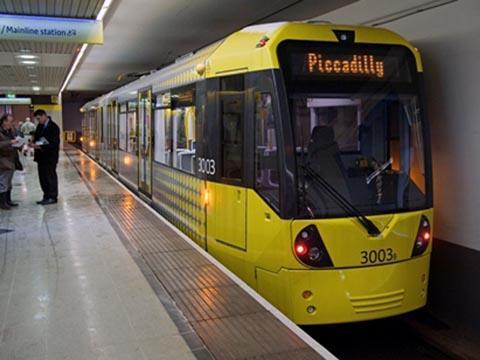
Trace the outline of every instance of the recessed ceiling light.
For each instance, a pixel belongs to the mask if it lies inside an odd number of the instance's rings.
[[[20,52],[24,53],[28,53],[31,52],[31,49],[23,48],[24,49],[20,49]]]
[[[38,86],[32,86],[32,90],[35,91],[39,91],[42,89]]]
[[[33,65],[37,64],[37,61],[29,60],[25,60],[21,61],[22,64],[27,65]]]
[[[17,56],[18,58],[28,60],[37,59],[38,57],[39,56],[35,55],[22,54]]]
[[[38,81],[36,80],[31,80],[31,83],[34,84],[38,83]]]
[[[29,74],[29,77],[37,77],[37,75],[35,74]]]

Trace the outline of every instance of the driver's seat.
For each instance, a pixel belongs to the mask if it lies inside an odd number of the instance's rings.
[[[336,141],[333,128],[328,126],[316,126],[312,132],[310,144],[308,146],[308,164],[311,169],[320,176],[347,200],[351,201],[350,194],[348,188],[346,176],[346,172],[340,157],[339,147]],[[332,211],[328,209],[333,207],[335,209],[334,213],[338,213],[338,204],[327,194],[320,188],[321,197],[325,207],[326,216]],[[317,204],[312,205],[317,206]]]

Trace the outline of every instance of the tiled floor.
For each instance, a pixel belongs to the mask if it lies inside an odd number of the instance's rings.
[[[70,148],[65,152],[91,191],[145,276],[149,281],[194,354],[200,359],[292,359],[312,359],[335,358],[329,352],[267,305],[263,306],[259,297],[250,295],[244,286],[217,266],[214,260],[205,256],[205,252],[194,247],[192,243],[175,231],[151,209],[122,187],[96,165],[89,157],[77,150]]]
[[[0,360],[21,359],[191,359],[193,355],[163,306],[68,159],[63,156],[58,168],[61,196],[58,204],[45,207],[34,204],[41,196],[36,177],[36,166],[29,162],[24,175],[17,174],[15,179],[14,198],[22,203],[16,210],[0,212],[0,229],[14,230],[0,235]]]

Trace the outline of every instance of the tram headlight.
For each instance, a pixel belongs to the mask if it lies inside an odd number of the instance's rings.
[[[428,247],[432,236],[430,224],[426,216],[422,216],[421,218],[419,227],[412,252],[412,256],[418,256],[424,253]]]
[[[309,225],[300,231],[295,239],[294,248],[294,252],[298,260],[309,266],[316,267],[324,267],[333,266],[332,262],[325,246],[315,225]]]
[[[310,248],[308,252],[308,256],[310,260],[315,261],[316,261],[320,260],[323,254],[323,251],[317,247],[315,246],[311,248]]]

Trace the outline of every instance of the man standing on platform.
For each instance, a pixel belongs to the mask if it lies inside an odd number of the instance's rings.
[[[37,204],[46,205],[57,203],[58,191],[58,182],[56,170],[59,157],[60,131],[59,127],[54,123],[44,110],[39,109],[34,112],[34,116],[38,123],[33,139],[32,147],[35,149],[34,157],[34,161],[37,162],[39,179],[42,190],[44,194],[42,200],[37,202]]]

